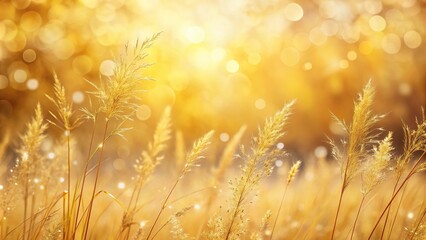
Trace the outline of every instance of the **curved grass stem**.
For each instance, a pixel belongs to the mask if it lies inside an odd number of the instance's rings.
[[[85,226],[83,230],[83,239],[87,239],[87,233],[88,235],[90,221],[92,209],[96,191],[97,186],[100,174],[100,171],[105,144],[106,136],[108,128],[109,120],[110,119],[108,119],[105,124],[104,132],[103,137],[102,144],[98,161],[97,166],[97,170],[93,189],[90,201],[88,208],[87,220],[86,221]]]

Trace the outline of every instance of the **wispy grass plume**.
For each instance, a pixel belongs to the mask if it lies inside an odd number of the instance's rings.
[[[372,156],[365,162],[363,169],[364,169],[361,175],[362,183],[361,193],[363,195],[358,209],[352,229],[351,236],[352,240],[356,229],[356,225],[364,202],[366,197],[373,189],[376,186],[385,180],[386,175],[390,169],[390,160],[391,162],[393,148],[392,143],[392,134],[390,131],[387,136],[381,141],[379,143],[378,147],[374,147]]]
[[[286,124],[291,114],[294,101],[284,106],[284,107],[271,118],[267,119],[263,128],[259,128],[257,137],[253,140],[251,153],[247,153],[242,147],[242,156],[245,162],[241,176],[230,182],[231,189],[233,194],[230,212],[230,217],[227,231],[224,237],[227,239],[235,239],[240,237],[244,232],[244,228],[246,220],[244,216],[244,211],[243,206],[246,202],[250,193],[259,182],[263,178],[270,175],[272,171],[274,158],[281,152],[278,152],[275,145],[280,138],[284,136],[285,133],[283,129]],[[236,221],[240,221],[236,226]]]
[[[207,149],[211,142],[212,137],[214,132],[210,131],[194,143],[192,149],[186,156],[186,162],[179,176],[175,182],[161,206],[161,208],[154,221],[151,227],[146,239],[149,240],[158,221],[170,197],[174,191],[176,187],[183,177],[194,167],[198,166],[198,161],[204,158],[203,154]]]
[[[354,112],[351,124],[346,126],[346,123],[335,118],[337,122],[345,131],[348,135],[348,140],[343,153],[339,148],[332,140],[331,142],[333,150],[333,155],[340,165],[342,179],[342,183],[339,200],[334,221],[333,229],[331,235],[332,240],[334,237],[335,231],[344,192],[351,181],[359,172],[361,169],[361,162],[368,157],[369,150],[378,135],[374,131],[374,126],[383,116],[376,115],[373,113],[372,106],[374,101],[375,91],[370,81],[364,88],[362,94],[360,94],[354,106]]]

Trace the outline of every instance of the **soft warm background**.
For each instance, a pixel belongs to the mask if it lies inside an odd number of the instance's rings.
[[[153,184],[147,186],[147,192],[161,194],[167,189],[173,176],[176,165],[175,142],[186,143],[187,150],[192,141],[211,129],[217,131],[208,154],[208,161],[217,161],[229,139],[245,123],[248,128],[242,142],[247,144],[265,118],[271,115],[292,99],[298,99],[283,142],[288,158],[277,161],[278,173],[285,177],[290,164],[299,159],[304,160],[303,191],[289,194],[288,217],[282,220],[285,232],[301,232],[305,222],[317,215],[319,224],[311,223],[319,237],[324,236],[330,231],[328,210],[309,211],[318,205],[317,199],[328,199],[320,205],[334,212],[339,177],[336,163],[317,161],[331,158],[326,136],[337,139],[344,133],[331,119],[331,113],[342,119],[351,120],[355,96],[370,79],[376,89],[375,112],[388,114],[379,126],[394,132],[394,143],[397,152],[401,151],[402,137],[401,120],[413,126],[415,117],[420,115],[426,99],[426,0],[315,0],[311,1],[253,0],[184,0],[180,1],[92,0],[71,1],[29,0],[0,1],[0,141],[8,145],[0,145],[0,191],[6,180],[7,165],[11,166],[16,158],[17,135],[24,131],[24,123],[30,119],[37,102],[41,102],[45,115],[54,108],[44,94],[52,95],[53,73],[56,71],[76,109],[89,105],[90,95],[86,92],[94,89],[88,82],[99,83],[99,79],[112,76],[115,60],[121,55],[126,44],[133,46],[137,39],[141,41],[157,32],[163,32],[149,51],[148,62],[155,63],[143,73],[154,80],[144,82],[134,121],[126,124],[134,129],[125,134],[127,141],[115,137],[108,145],[100,189],[105,189],[117,195],[123,194],[132,181],[134,160],[146,146],[163,109],[168,105],[172,106],[173,136],[166,154],[165,163]],[[401,210],[400,230],[409,225],[420,203],[412,204],[421,192],[420,180],[408,188],[406,199]],[[84,124],[73,136],[73,168],[81,170],[83,158],[79,155],[87,152],[89,124]],[[185,181],[177,196],[208,186],[202,174],[209,170],[203,169],[196,172],[195,177]],[[41,149],[50,160],[58,140],[64,133],[51,126]],[[271,195],[263,195],[263,206],[253,209],[257,220],[270,205],[275,212],[278,192]],[[343,215],[348,216],[355,211],[360,196],[356,185],[353,189],[356,197],[348,197]],[[112,218],[100,218],[100,226],[110,226],[112,220],[119,227],[122,211],[117,207]],[[274,187],[281,189],[280,182],[267,182],[261,187],[266,192]],[[364,225],[368,232],[377,212],[366,212],[372,216]],[[371,209],[381,209],[381,202],[376,201]],[[150,193],[145,199],[148,205],[154,201]],[[201,195],[197,195],[196,207],[203,203]],[[104,200],[102,207],[113,205],[110,199]],[[350,226],[352,219],[348,218],[340,225]],[[146,212],[137,221],[152,217]],[[391,185],[387,185],[380,193],[387,193]],[[96,237],[106,233],[93,231]],[[198,219],[195,212],[189,219]],[[100,128],[96,136],[103,134]],[[154,212],[156,205],[150,205]],[[318,184],[324,187],[318,190]]]
[[[297,157],[306,157],[323,144],[324,135],[340,133],[330,120],[330,111],[347,120],[351,115],[352,100],[368,79],[372,79],[378,93],[376,105],[378,112],[390,114],[383,125],[400,136],[400,120],[411,122],[425,101],[426,56],[425,51],[426,22],[425,1],[408,0],[322,1],[168,1],[102,1],[92,0],[72,1],[14,0],[0,2],[0,97],[2,126],[12,117],[16,127],[11,131],[19,131],[36,101],[47,103],[44,93],[49,92],[53,81],[52,72],[56,71],[78,108],[88,103],[86,91],[92,89],[85,79],[96,82],[100,76],[109,76],[114,65],[113,60],[120,55],[124,45],[146,37],[156,32],[164,31],[146,59],[156,64],[145,73],[156,81],[144,84],[148,92],[140,94],[142,101],[134,123],[138,133],[128,138],[145,139],[164,106],[173,105],[174,124],[190,141],[208,129],[215,129],[224,142],[245,122],[252,131],[261,120],[281,107],[282,103],[297,98],[297,111],[294,115],[292,128],[285,142]]]

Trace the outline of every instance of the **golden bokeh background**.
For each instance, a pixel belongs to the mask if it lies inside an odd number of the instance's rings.
[[[174,128],[179,129],[188,143],[211,128],[217,131],[216,138],[225,144],[242,124],[247,124],[249,136],[254,134],[257,125],[291,99],[298,99],[285,144],[296,159],[327,152],[326,135],[338,135],[342,133],[329,117],[331,112],[344,119],[351,119],[353,100],[366,82],[371,79],[377,90],[376,111],[389,114],[382,126],[395,132],[396,144],[401,144],[401,119],[411,124],[425,104],[426,34],[426,0],[370,0],[262,1],[224,0],[212,1],[202,0],[166,1],[83,0],[79,1],[13,0],[0,2],[0,101],[2,133],[6,131],[6,126],[13,126],[11,135],[21,132],[37,101],[41,102],[47,112],[50,105],[44,94],[51,94],[54,70],[66,88],[69,96],[77,108],[88,105],[89,97],[86,91],[93,90],[86,80],[94,82],[111,75],[117,58],[127,43],[131,45],[138,39],[143,39],[157,32],[164,32],[149,51],[148,61],[155,64],[145,71],[145,75],[154,79],[142,85],[148,91],[140,93],[141,100],[132,125],[136,130],[128,134],[129,144],[116,150],[116,155],[126,157],[129,153],[136,154],[151,135],[160,114],[166,105],[173,105]]]

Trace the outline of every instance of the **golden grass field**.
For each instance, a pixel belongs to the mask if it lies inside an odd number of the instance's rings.
[[[425,0],[276,1],[124,1],[82,0],[78,1],[13,0],[0,2],[0,239],[145,239],[227,239],[393,239],[426,240],[426,121],[424,112],[426,89]]]

